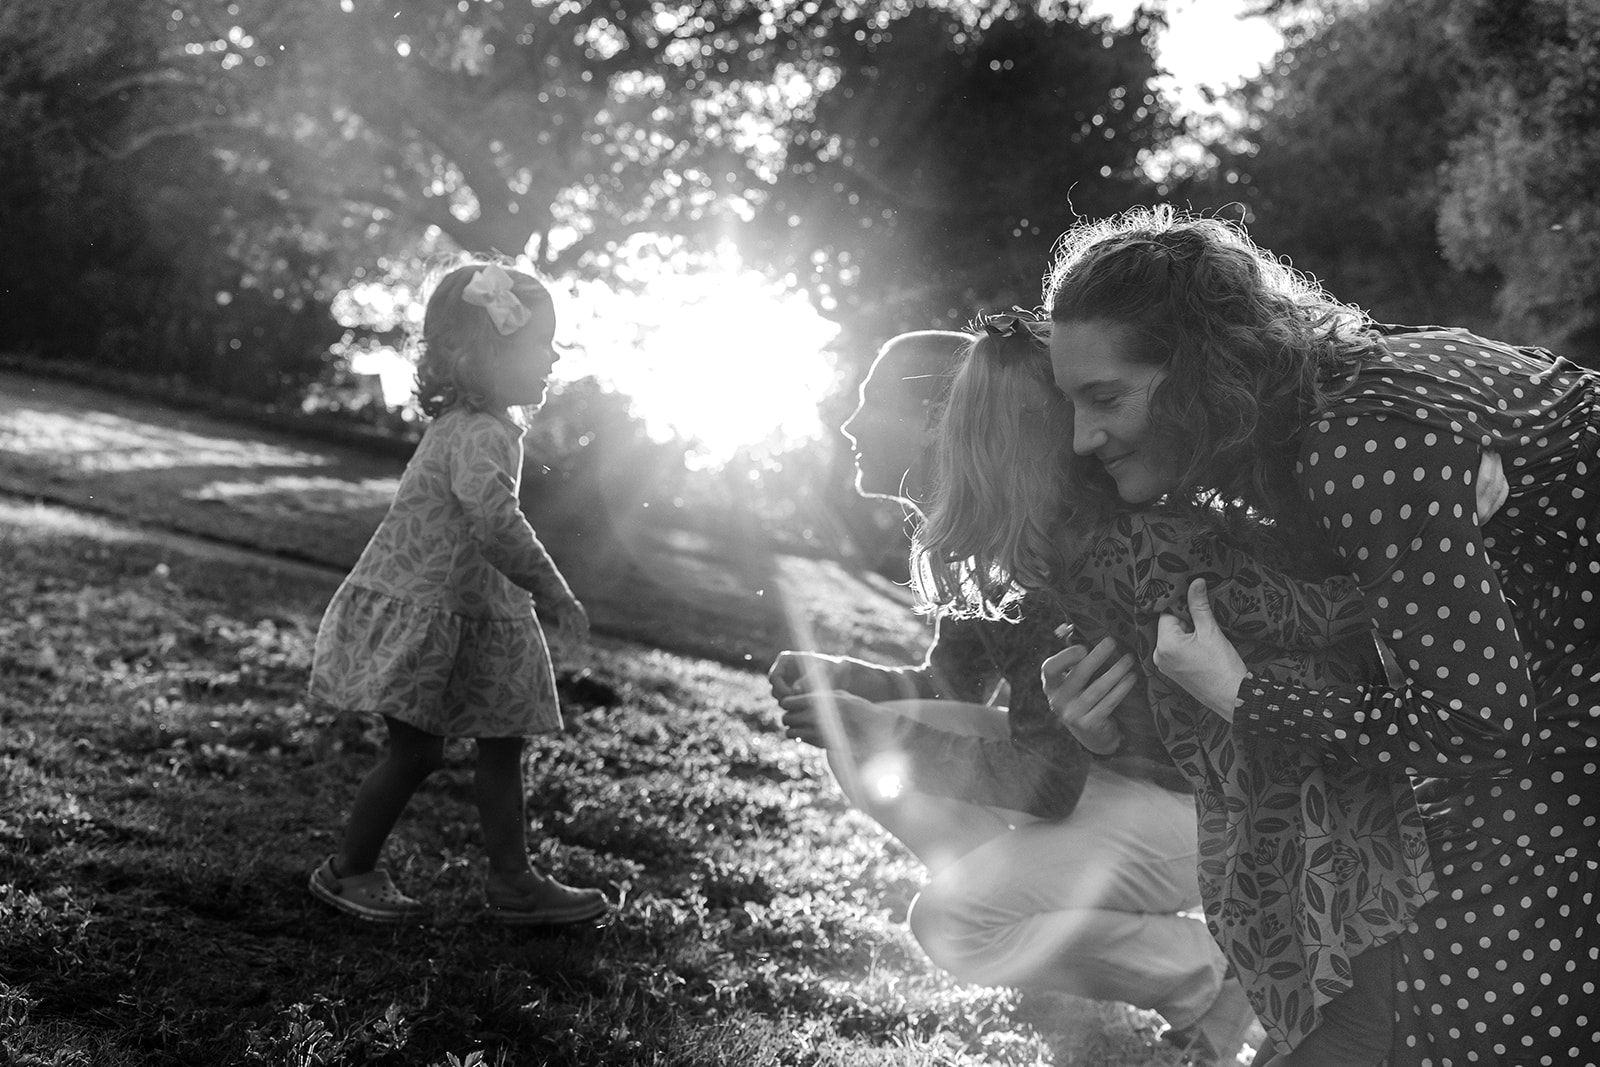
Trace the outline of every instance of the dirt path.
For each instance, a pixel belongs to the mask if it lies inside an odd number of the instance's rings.
[[[0,494],[10,498],[4,521],[65,521],[41,503],[98,516],[121,535],[160,539],[188,551],[210,554],[237,552],[327,574],[341,574],[354,561],[386,509],[404,462],[357,448],[298,438],[96,389],[0,370]],[[903,662],[920,655],[928,627],[910,613],[906,593],[875,574],[855,574],[831,561],[773,554],[760,546],[723,544],[682,530],[648,529],[603,561],[587,558],[582,546],[549,545],[603,633],[761,669],[781,647],[813,647]]]

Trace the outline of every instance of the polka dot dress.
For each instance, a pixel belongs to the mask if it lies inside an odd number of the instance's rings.
[[[1600,377],[1539,350],[1514,348],[1455,330],[1393,328],[1347,390],[1308,429],[1296,470],[1314,518],[1359,583],[1373,621],[1399,661],[1404,682],[1317,690],[1250,678],[1233,728],[1249,735],[1312,743],[1365,763],[1403,768],[1415,776],[1441,892],[1401,938],[1395,1043],[1388,1067],[1600,1065],[1600,540]],[[1512,491],[1504,508],[1480,528],[1472,488],[1483,448],[1500,453]]]

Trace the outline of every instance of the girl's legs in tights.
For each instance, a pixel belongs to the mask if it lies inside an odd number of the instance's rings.
[[[383,760],[369,772],[359,788],[345,832],[342,848],[334,863],[334,874],[340,878],[368,873],[373,870],[386,840],[415,791],[429,775],[444,766],[443,739],[385,715],[388,732],[388,745]]]
[[[523,765],[524,738],[519,737],[477,738],[477,763],[474,788],[489,867],[487,886],[492,903],[508,894],[537,908],[567,910],[567,917],[556,921],[575,921],[594,917],[604,909],[604,899],[597,889],[576,889],[533,869],[527,853]]]
[[[1290,1052],[1277,1055],[1264,1048],[1254,1062],[1256,1067],[1360,1067],[1375,1067],[1386,1058],[1392,1041],[1395,943],[1391,941],[1381,946],[1366,950],[1351,961],[1353,985],[1324,1008],[1321,1025]]]
[[[480,817],[484,848],[488,858],[491,880],[511,881],[530,871],[525,838],[526,825],[522,761],[524,742],[523,737],[478,738],[474,793]]]

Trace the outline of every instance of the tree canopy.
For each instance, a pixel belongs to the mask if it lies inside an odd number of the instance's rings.
[[[1245,122],[1214,148],[1220,160],[1211,199],[1242,202],[1253,236],[1325,282],[1339,298],[1358,304],[1390,322],[1443,322],[1489,328],[1490,279],[1465,274],[1445,258],[1437,232],[1441,168],[1472,121],[1461,103],[1475,75],[1469,55],[1448,34],[1444,18],[1453,0],[1377,0],[1367,5],[1340,7],[1339,14],[1297,22],[1277,60],[1234,97]]]
[[[749,256],[815,291],[825,311],[859,336],[881,339],[904,329],[959,325],[980,308],[1037,303],[1050,246],[1078,215],[1103,214],[1155,199],[1158,190],[1141,168],[1149,153],[1165,145],[1180,127],[1152,84],[1158,73],[1151,51],[1154,22],[1146,17],[1119,31],[1102,22],[1046,17],[1027,7],[973,25],[938,7],[919,7],[892,21],[863,17],[839,21],[796,74],[820,90],[793,111],[781,168],[759,189]]]
[[[1102,215],[1173,193],[1149,175],[1185,127],[1155,87],[1154,14],[1117,29],[1068,3],[937,0],[283,0],[262,6],[217,0],[32,0],[0,7],[0,217],[9,245],[0,273],[10,306],[0,342],[195,379],[258,398],[291,398],[330,368],[331,297],[363,273],[389,271],[396,257],[446,248],[529,254],[546,273],[608,275],[629,238],[655,233],[703,247],[734,240],[751,263],[810,292],[858,360],[900,328],[958,324],[979,308],[1034,303],[1051,241],[1079,215]],[[1179,192],[1206,203],[1242,201],[1257,237],[1384,318],[1453,320],[1595,347],[1600,300],[1597,9],[1585,0],[1268,0],[1295,28],[1279,61],[1236,98],[1244,122],[1217,145],[1211,185],[1186,183]]]
[[[1495,305],[1509,328],[1553,345],[1575,348],[1600,366],[1600,7],[1586,0],[1464,0],[1455,15],[1463,38],[1476,60],[1477,82],[1470,98],[1478,121],[1472,131],[1454,144],[1445,171],[1439,225],[1450,258],[1463,266],[1494,269],[1505,281]]]
[[[1288,43],[1274,65],[1234,98],[1245,123],[1212,146],[1220,165],[1196,194],[1212,204],[1235,198],[1244,205],[1255,236],[1327,282],[1336,294],[1393,321],[1458,323],[1521,341],[1548,344],[1583,362],[1600,366],[1600,93],[1600,8],[1581,0],[1271,0],[1264,9],[1290,21]]]

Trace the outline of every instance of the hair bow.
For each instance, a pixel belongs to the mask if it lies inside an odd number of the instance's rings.
[[[1013,312],[984,316],[975,323],[992,342],[992,354],[1004,364],[1026,358],[1043,348],[1041,340],[1029,327],[1029,323],[1037,322],[1039,318],[1036,314],[1017,308]]]
[[[490,264],[477,271],[463,290],[462,297],[467,303],[485,308],[500,334],[510,335],[527,323],[532,316],[531,311],[523,305],[513,291],[513,281],[509,273],[497,264]]]

